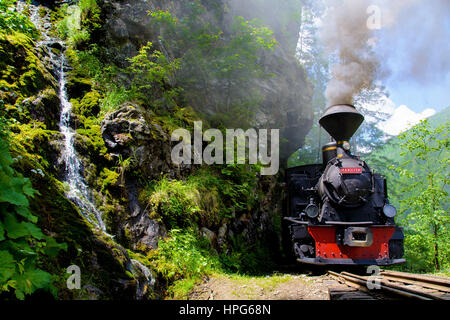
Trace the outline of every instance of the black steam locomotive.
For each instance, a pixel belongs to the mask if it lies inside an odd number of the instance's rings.
[[[334,140],[322,147],[323,163],[294,167],[286,170],[284,186],[286,190],[283,202],[283,233],[284,248],[288,247],[299,262],[312,264],[371,265],[389,265],[403,263],[403,229],[396,226],[394,220],[397,211],[388,201],[386,180],[370,168],[365,161],[350,153],[350,145],[348,141],[365,119],[354,106],[345,104],[330,106],[318,122],[327,131]]]

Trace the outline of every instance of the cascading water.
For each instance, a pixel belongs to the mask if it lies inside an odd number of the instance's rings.
[[[59,122],[60,131],[64,137],[63,149],[61,157],[65,165],[65,181],[67,184],[66,196],[77,205],[84,217],[97,228],[105,232],[106,229],[100,213],[91,199],[91,195],[82,175],[82,168],[80,160],[74,148],[74,140],[75,132],[70,125],[72,106],[67,97],[65,72],[68,68],[64,54],[65,46],[61,40],[54,37],[50,36],[48,32],[51,25],[48,15],[41,17],[38,3],[34,2],[28,6],[30,13],[30,19],[41,34],[41,40],[37,42],[38,46],[46,48],[49,56],[49,63],[55,76],[58,80],[59,84],[59,96],[61,105],[60,124]],[[21,12],[27,4],[23,1],[18,1],[17,8]],[[52,49],[56,47],[61,48],[61,54],[55,54]]]
[[[49,15],[42,17],[39,13],[39,3],[34,1],[28,6],[30,14],[30,19],[41,33],[41,39],[37,43],[38,46],[44,48],[48,54],[48,60],[46,64],[58,81],[59,87],[59,95],[61,107],[60,121],[59,125],[60,131],[64,137],[63,149],[61,157],[65,165],[65,181],[68,187],[66,192],[66,196],[77,205],[84,217],[97,228],[107,235],[105,225],[99,212],[91,199],[90,191],[84,180],[82,173],[82,165],[74,147],[74,143],[75,131],[70,127],[72,106],[68,99],[66,88],[66,72],[69,68],[64,55],[65,45],[60,39],[50,36],[48,31],[50,30],[51,26]],[[141,300],[149,288],[153,288],[155,283],[155,279],[150,269],[137,260],[131,258],[129,269],[135,276],[137,282],[136,299]],[[17,10],[22,11],[27,5],[24,0],[20,0],[17,4]],[[57,48],[61,49],[61,54],[55,54],[51,48]]]
[[[90,198],[90,193],[82,175],[81,174],[81,164],[74,147],[74,131],[70,126],[70,120],[72,105],[67,99],[65,75],[64,70],[65,60],[64,55],[62,55],[60,64],[59,79],[59,96],[61,101],[60,130],[64,137],[64,147],[62,156],[64,160],[66,175],[65,179],[68,185],[67,197],[76,203],[81,210],[84,216],[92,223],[105,232],[105,226],[100,213],[96,208]]]

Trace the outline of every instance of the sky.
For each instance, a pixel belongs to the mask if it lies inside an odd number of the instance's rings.
[[[391,74],[380,81],[386,86],[389,96],[390,108],[394,107],[393,115],[387,130],[391,134],[397,134],[411,125],[406,125],[409,119],[412,125],[424,118],[432,115],[450,106],[450,13],[449,6],[438,5],[438,0],[431,1],[415,0],[416,5],[412,6],[410,10],[398,15],[395,28],[386,32],[378,32],[380,53],[386,57],[385,65]],[[413,72],[416,67],[421,72]]]
[[[404,52],[408,50],[407,34],[411,31],[407,28],[399,28],[396,37],[402,38],[404,41],[393,41],[387,37],[383,38],[383,33],[380,34],[381,39],[380,44],[385,46],[394,45],[395,50],[390,51],[386,64],[390,70],[391,75],[381,81],[387,87],[391,100],[397,105],[406,105],[412,110],[416,112],[420,112],[428,108],[432,108],[438,112],[450,106],[450,71],[448,68],[449,63],[443,66],[436,78],[430,77],[425,81],[417,81],[414,77],[402,76],[414,62],[420,65],[421,61],[411,61],[410,57],[405,58]],[[448,11],[444,21],[438,23],[445,31],[440,34],[434,35],[430,32],[432,46],[425,49],[431,52],[436,52],[437,56],[444,57],[445,61],[450,61],[450,29],[450,11]],[[439,67],[439,64],[433,67]]]
[[[422,120],[450,106],[450,0],[402,0],[400,1],[414,3],[408,9],[400,10],[396,13],[395,20],[392,28],[383,28],[375,34],[378,38],[376,50],[381,58],[380,63],[388,73],[378,80],[385,86],[389,96],[377,107],[392,115],[389,120],[379,125],[380,129],[391,135],[396,135]],[[382,17],[388,7],[381,5]],[[400,0],[390,0],[389,5],[395,3],[399,4]]]
[[[374,0],[369,3],[375,3],[381,10],[381,28],[373,32],[371,40],[375,40],[375,51],[382,69],[376,81],[385,87],[388,95],[377,105],[362,107],[374,110],[379,110],[391,115],[390,119],[379,124],[380,129],[391,135],[396,135],[423,120],[450,106],[450,0]],[[323,25],[323,17],[315,17],[314,24],[320,31]],[[349,2],[360,0],[345,0]],[[334,0],[338,2],[344,0]]]

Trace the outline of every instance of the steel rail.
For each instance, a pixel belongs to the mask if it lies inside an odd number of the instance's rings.
[[[435,300],[446,300],[444,297],[431,293],[426,292],[421,290],[415,289],[409,287],[405,287],[389,281],[380,277],[380,281],[382,287],[383,286],[395,289],[398,291],[408,292],[408,293],[424,297],[428,299]],[[342,275],[343,274],[367,281],[367,278],[366,278],[346,272],[342,272]]]
[[[450,287],[447,286],[430,283],[418,280],[414,280],[402,277],[388,275],[386,274],[380,274],[381,277],[390,281],[396,282],[400,282],[405,284],[414,285],[420,286],[428,289],[437,290],[445,294],[446,294],[450,295]]]
[[[406,279],[418,281],[422,283],[424,282],[438,285],[447,288],[449,292],[450,290],[450,279],[446,279],[441,277],[437,277],[426,275],[414,274],[396,271],[381,270],[380,275],[384,275],[402,279]]]
[[[444,298],[432,294],[417,290],[409,288],[402,287],[388,282],[381,279],[379,285],[380,290],[409,298],[424,300],[440,300]],[[329,274],[333,276],[358,285],[367,288],[367,282],[368,278],[366,278],[346,272],[338,273],[332,271],[328,271]],[[373,292],[376,293],[376,291]]]

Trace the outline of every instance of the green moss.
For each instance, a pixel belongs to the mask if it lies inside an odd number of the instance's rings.
[[[67,79],[66,87],[68,95],[73,98],[77,98],[75,99],[81,98],[92,89],[92,81],[89,79],[80,77],[74,73],[70,73]]]
[[[28,96],[34,94],[38,91],[43,89],[52,82],[51,76],[45,69],[39,58],[34,54],[34,43],[32,39],[25,35],[20,33],[6,34],[0,32],[0,85],[3,90],[10,91],[15,91],[20,94]],[[11,105],[16,101],[10,101]]]
[[[73,112],[78,115],[85,118],[92,117],[96,117],[100,110],[100,103],[102,96],[97,90],[93,90],[86,93],[81,100],[77,99],[71,99],[72,107]]]
[[[10,126],[13,136],[11,148],[14,152],[23,158],[31,159],[35,163],[40,165],[34,169],[38,169],[42,168],[47,169],[50,165],[48,161],[51,157],[52,150],[50,148],[50,141],[54,140],[59,134],[59,132],[45,129],[45,125],[43,123],[37,122],[25,124],[21,124],[16,122]]]
[[[82,146],[85,154],[89,154],[93,158],[97,158],[106,155],[107,151],[101,132],[101,128],[96,118],[91,117],[84,120],[84,128],[77,129],[77,132],[82,140]]]
[[[83,115],[88,116],[97,116],[100,110],[100,104],[101,96],[99,92],[95,90],[94,91],[88,92],[83,98],[80,103],[81,107],[81,111]]]
[[[104,168],[100,175],[101,181],[102,181],[101,192],[104,192],[106,188],[110,187],[112,185],[117,185],[118,181],[119,175],[117,172],[109,170],[108,168]]]

